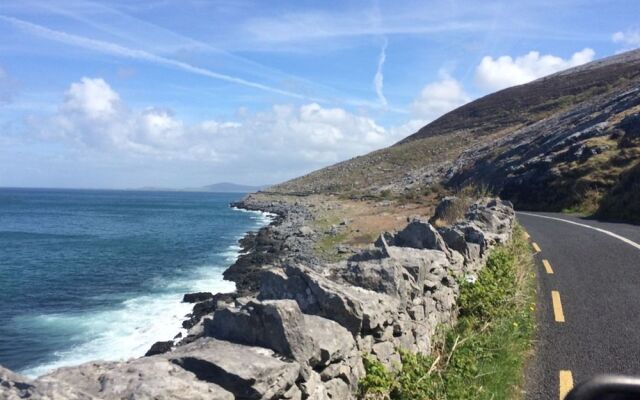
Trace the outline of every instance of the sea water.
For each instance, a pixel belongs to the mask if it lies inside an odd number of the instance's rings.
[[[243,194],[169,192],[22,189],[0,189],[0,365],[31,376],[41,375],[57,367],[71,365],[97,359],[116,360],[142,356],[155,341],[172,339],[180,332],[181,322],[193,305],[180,303],[184,293],[197,291],[226,292],[234,290],[234,283],[222,280],[222,272],[239,256],[237,242],[246,232],[266,225],[270,219],[266,214],[236,210],[229,207],[230,202],[241,198]]]

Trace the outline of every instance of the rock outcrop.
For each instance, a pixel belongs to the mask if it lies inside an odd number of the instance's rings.
[[[314,257],[313,246],[313,230],[306,225],[314,218],[307,208],[300,204],[281,201],[261,201],[249,196],[244,200],[231,205],[233,206],[250,210],[268,212],[275,216],[272,223],[254,234],[248,235],[241,241],[242,253],[235,263],[224,272],[224,278],[235,282],[238,294],[242,296],[255,295],[259,289],[260,275],[264,267],[285,260],[292,262],[311,262],[316,263],[321,261]]]
[[[172,342],[161,342],[149,356],[122,362],[95,362],[57,370],[33,381],[0,368],[0,394],[6,398],[139,399],[349,399],[355,397],[358,381],[365,375],[361,355],[370,354],[391,368],[398,368],[400,361],[399,349],[429,354],[432,335],[438,325],[455,322],[459,280],[481,269],[491,247],[510,240],[514,218],[512,204],[498,199],[482,199],[469,207],[463,218],[450,226],[435,228],[423,219],[412,220],[401,232],[382,234],[373,247],[341,262],[329,264],[312,262],[307,258],[284,257],[277,265],[262,264],[252,272],[261,278],[254,291],[228,296],[201,294],[187,296],[186,300],[198,301],[199,315],[186,338],[172,348]],[[315,233],[295,230],[291,224],[291,235],[302,238]],[[289,236],[281,236],[282,243],[287,243]]]

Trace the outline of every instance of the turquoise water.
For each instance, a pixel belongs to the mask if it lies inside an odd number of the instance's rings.
[[[254,230],[269,222],[264,214],[230,209],[229,202],[241,198],[243,194],[22,189],[0,189],[0,365],[34,376],[42,374],[56,367],[98,359],[114,360],[143,355],[153,342],[172,338],[179,332],[182,320],[192,307],[180,302],[183,293],[197,291],[233,291],[234,284],[222,280],[222,272],[238,255],[237,241],[247,230]]]

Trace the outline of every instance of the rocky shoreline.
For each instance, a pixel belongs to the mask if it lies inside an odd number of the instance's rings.
[[[239,242],[243,252],[236,261],[223,274],[224,278],[235,282],[238,294],[247,295],[256,293],[258,289],[260,272],[263,266],[276,263],[293,262],[315,263],[319,261],[313,251],[314,242],[305,228],[313,220],[313,216],[306,207],[295,203],[293,204],[282,201],[260,201],[249,195],[245,199],[231,204],[232,207],[253,211],[266,212],[276,216],[271,224],[258,230],[257,234],[249,233]]]
[[[356,397],[358,380],[364,375],[362,356],[368,354],[394,369],[400,361],[399,348],[428,354],[432,337],[438,324],[451,324],[457,316],[456,303],[459,279],[473,280],[492,246],[509,241],[515,217],[511,203],[495,199],[481,199],[470,206],[463,218],[448,226],[435,229],[426,219],[414,219],[400,232],[382,234],[373,246],[342,262],[328,263],[314,255],[314,231],[308,227],[313,215],[302,205],[277,201],[263,202],[250,196],[234,206],[277,214],[273,223],[242,239],[243,254],[225,273],[225,278],[236,282],[238,290],[232,294],[199,293],[186,295],[185,300],[195,302],[193,313],[185,323],[189,333],[174,347],[171,342],[157,342],[146,357],[122,362],[92,362],[73,367],[61,368],[33,381],[0,367],[0,394],[9,398],[117,399],[122,398],[237,399],[347,399]]]
[[[260,201],[249,195],[242,200],[230,203],[230,207],[251,211],[267,213],[273,216],[271,223],[255,232],[251,231],[239,240],[240,254],[234,263],[223,272],[224,279],[232,281],[237,285],[234,293],[202,293],[186,294],[182,301],[195,304],[192,311],[183,322],[183,328],[191,330],[204,316],[214,312],[219,302],[229,303],[240,297],[251,296],[259,293],[260,275],[265,266],[290,262],[315,263],[319,262],[313,251],[314,239],[300,233],[302,228],[306,226],[312,219],[311,213],[303,206],[280,201]],[[166,347],[168,342],[159,342],[153,345],[159,348]],[[189,341],[193,338],[189,333],[184,340]]]

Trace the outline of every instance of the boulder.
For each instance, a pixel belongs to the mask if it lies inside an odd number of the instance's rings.
[[[347,359],[356,348],[356,344],[352,334],[339,324],[331,320],[317,316],[304,314],[303,316],[305,323],[305,330],[304,334],[309,336],[314,342],[314,347],[318,349],[317,361],[313,364],[324,366],[343,360]]]
[[[155,343],[154,343],[149,350],[145,353],[145,357],[161,354],[165,353],[171,350],[173,346],[173,341],[159,341]]]
[[[194,303],[204,301],[213,298],[213,294],[210,292],[198,292],[194,293],[189,293],[184,295],[182,301],[188,303]]]
[[[492,244],[499,244],[509,242],[511,235],[513,222],[515,218],[515,214],[512,203],[498,198],[487,198],[479,201],[471,205],[465,216],[465,220],[474,224],[483,231],[485,238]]]
[[[474,272],[481,267],[489,247],[495,244],[508,242],[511,238],[512,226],[515,217],[513,206],[510,202],[492,198],[486,198],[472,204],[465,214],[465,219],[447,227],[438,228],[438,231],[449,248],[463,255],[466,271]]]
[[[320,374],[314,371],[310,371],[309,377],[300,384],[300,387],[303,393],[303,397],[307,400],[327,400],[329,399],[326,388],[323,383]]]
[[[376,260],[388,257],[389,255],[384,248],[374,247],[376,248],[362,250],[348,258],[349,261],[357,262],[362,261]]]
[[[336,273],[345,281],[355,286],[396,297],[406,302],[424,294],[423,283],[429,274],[436,272],[443,273],[451,266],[451,261],[444,252],[437,250],[422,250],[411,248],[391,246],[387,248],[390,257],[379,259],[356,262],[350,261]]]
[[[82,391],[65,382],[53,379],[43,378],[35,381],[31,379],[13,372],[0,366],[0,398],[9,400],[26,399],[32,399],[36,400],[43,399],[96,400],[99,399],[93,395]]]
[[[369,290],[389,295],[401,297],[405,293],[410,290],[407,286],[411,284],[405,277],[407,273],[400,263],[396,262],[388,258],[382,259],[374,259],[356,262],[351,260],[342,268],[338,272],[339,276],[346,282],[352,285]]]
[[[303,314],[294,300],[266,300],[261,302],[253,301],[240,308],[233,308],[217,311],[212,321],[205,320],[205,334],[232,342],[268,348],[284,356],[294,359],[302,365],[307,365],[328,375],[335,373],[331,378],[339,376],[355,391],[358,381],[365,372],[354,339],[350,332],[336,322],[318,316]]]
[[[442,237],[450,249],[454,250],[462,255],[466,266],[470,266],[480,263],[484,255],[488,245],[483,231],[476,225],[465,221],[465,222],[455,224],[449,227],[438,228]]]
[[[447,252],[448,250],[444,242],[434,227],[429,222],[417,219],[411,222],[402,230],[387,241],[390,246],[407,247],[418,249],[433,249]]]
[[[396,352],[395,347],[392,342],[381,342],[373,345],[372,354],[383,364],[388,368],[393,370],[397,370],[401,365],[401,359],[398,353]]]
[[[335,282],[317,273],[306,267],[286,265],[281,268],[272,268],[265,271],[262,276],[260,299],[295,299],[301,310],[305,313],[322,316],[337,322],[348,330],[354,335],[374,329],[384,323],[392,314],[398,305],[398,300],[390,296],[357,287],[352,287]]]
[[[350,388],[348,384],[343,380],[339,378],[334,378],[324,383],[326,390],[327,395],[329,399],[333,399],[340,400],[352,398]]]
[[[83,392],[104,400],[129,399],[212,399],[229,400],[234,399],[233,394],[212,382],[199,379],[194,373],[188,371],[160,356],[142,358],[124,362],[92,362],[73,367],[61,368],[56,370],[50,374],[40,378],[35,382],[38,386],[51,382],[63,382],[74,387]],[[64,400],[71,397],[63,396]]]
[[[302,236],[310,236],[314,234],[314,230],[311,228],[307,226],[303,226],[298,229],[298,233]]]
[[[303,314],[295,301],[291,300],[268,300],[263,302],[257,301],[251,301],[241,308],[228,308],[217,311],[212,320],[205,320],[205,335],[248,345],[265,347],[305,364],[309,362],[319,352],[308,332]]]
[[[251,347],[211,338],[204,338],[178,348],[164,356],[173,363],[194,374],[199,380],[218,385],[235,395],[239,399],[280,399],[291,390],[300,374],[300,365],[296,362],[286,361],[279,357],[271,350],[259,347]]]
[[[302,400],[302,392],[298,387],[294,385],[287,392],[283,394],[281,398],[284,400]]]
[[[234,293],[217,293],[210,298],[203,301],[197,302],[194,306],[189,318],[182,323],[183,328],[190,329],[196,325],[204,316],[209,315],[216,311],[218,309],[225,307],[226,304],[232,303],[237,299],[238,295]]]

